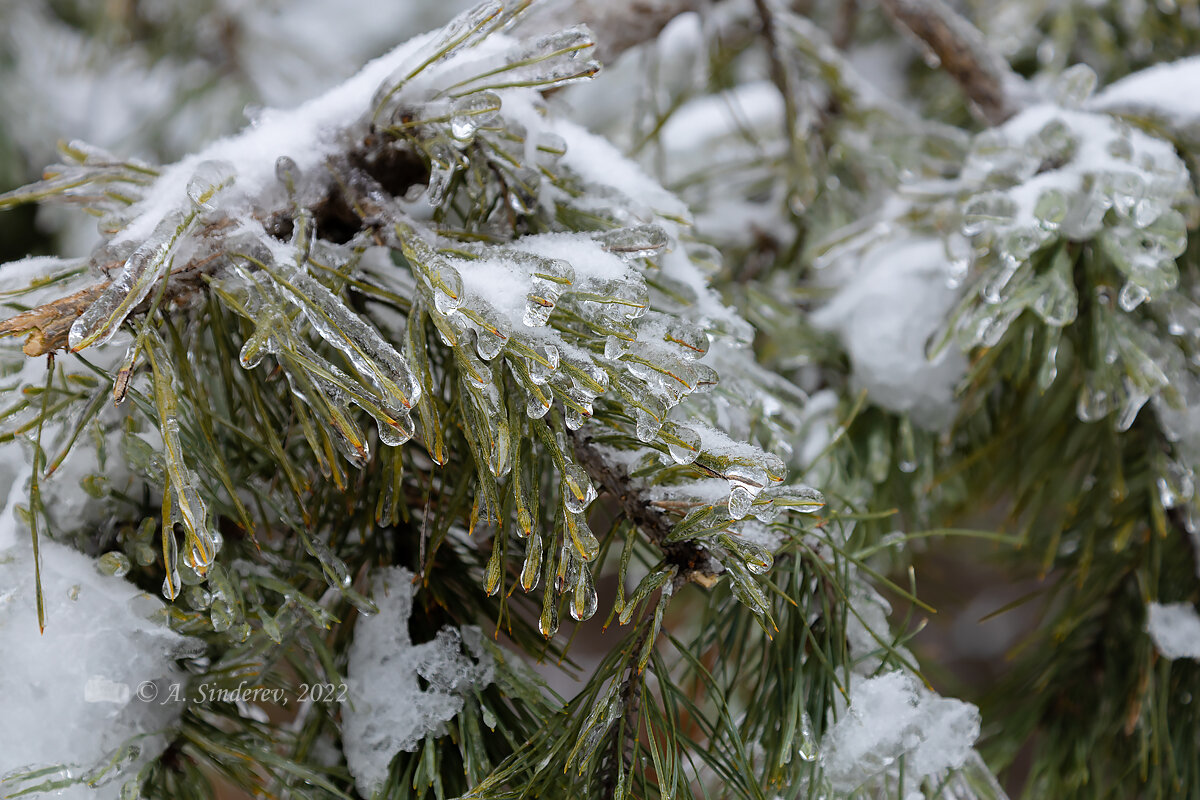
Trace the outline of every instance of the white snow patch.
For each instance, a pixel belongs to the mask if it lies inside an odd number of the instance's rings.
[[[444,723],[454,718],[463,707],[463,693],[473,687],[482,688],[491,683],[495,666],[478,645],[480,634],[475,628],[443,628],[432,641],[414,646],[407,628],[416,590],[413,573],[399,566],[377,572],[373,582],[373,599],[379,609],[378,615],[358,619],[349,653],[348,674],[349,704],[344,708],[343,742],[347,763],[360,793],[367,798],[385,782],[389,763],[399,751],[415,752],[427,734],[438,732]],[[473,658],[463,653],[464,638]],[[428,681],[428,689],[422,689],[418,677]]]
[[[337,136],[345,126],[365,113],[377,88],[434,35],[437,31],[412,39],[366,65],[354,76],[329,91],[290,110],[269,109],[262,112],[252,126],[238,135],[218,140],[196,154],[187,157],[166,169],[137,206],[138,217],[115,237],[114,242],[144,242],[162,218],[176,208],[188,206],[186,186],[199,165],[206,161],[224,161],[232,164],[237,178],[236,191],[249,198],[275,182],[275,162],[281,156],[289,156],[304,171],[312,168],[338,148]]]
[[[1148,605],[1147,629],[1159,652],[1167,659],[1189,658],[1200,660],[1200,615],[1191,603],[1158,604],[1153,602]]]
[[[810,319],[817,328],[837,332],[851,359],[854,382],[866,389],[873,402],[893,412],[909,414],[915,423],[927,428],[940,428],[949,423],[956,408],[954,389],[965,373],[967,362],[962,354],[948,347],[932,361],[926,357],[926,343],[958,299],[958,290],[949,287],[950,266],[941,240],[911,238],[874,247],[864,253],[855,271],[829,303],[814,313]]]
[[[850,792],[878,778],[898,776],[898,760],[904,756],[904,785],[898,795],[907,797],[906,788],[915,788],[926,776],[939,776],[948,770],[963,766],[971,755],[972,745],[980,734],[980,716],[977,707],[963,701],[941,697],[925,689],[910,675],[897,671],[852,683],[848,711],[824,736],[820,749],[825,774],[837,792]]]
[[[43,536],[40,541],[42,587],[45,601],[46,630],[40,634],[36,606],[34,565],[29,533],[16,522],[15,505],[27,500],[12,463],[21,461],[14,445],[9,445],[5,474],[0,477],[0,490],[7,490],[8,501],[0,515],[0,706],[4,711],[4,723],[0,728],[0,777],[0,795],[22,788],[13,771],[61,765],[75,778],[109,759],[114,751],[130,740],[140,749],[121,770],[114,769],[98,789],[74,784],[54,794],[68,800],[117,800],[123,782],[163,751],[169,741],[164,732],[177,722],[183,704],[170,701],[169,684],[184,679],[173,660],[188,647],[188,641],[152,619],[164,605],[123,579],[100,574],[91,558]],[[151,686],[158,699],[145,703],[136,693],[139,687]],[[31,779],[37,785],[52,776]]]
[[[1090,99],[1087,107],[1093,110],[1158,118],[1179,127],[1200,125],[1200,93],[1194,89],[1200,84],[1200,55],[1171,62],[1158,64],[1130,75],[1110,85]]]
[[[587,182],[609,187],[662,215],[686,219],[690,217],[687,206],[601,137],[592,134],[577,124],[561,119],[548,121],[548,129],[564,139],[568,148],[561,162]]]

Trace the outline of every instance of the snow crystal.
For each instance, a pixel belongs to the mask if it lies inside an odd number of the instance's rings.
[[[915,423],[928,428],[940,428],[949,423],[956,408],[954,389],[965,373],[967,362],[963,355],[949,347],[931,361],[926,355],[926,343],[958,300],[958,290],[949,287],[950,266],[941,240],[912,238],[876,247],[864,253],[856,271],[826,305],[809,318],[817,328],[837,333],[850,356],[855,384],[866,389],[872,401],[893,412],[909,414]]]
[[[377,616],[359,618],[349,652],[348,675],[349,703],[344,710],[343,742],[347,763],[361,795],[369,796],[383,784],[392,758],[401,751],[415,752],[426,734],[437,733],[444,723],[455,717],[463,707],[462,693],[473,687],[482,688],[491,683],[494,665],[476,644],[480,633],[471,627],[461,631],[444,627],[432,641],[414,646],[407,628],[416,590],[413,573],[399,566],[377,572],[373,582],[373,599],[379,609]],[[462,652],[464,638],[475,660]],[[422,690],[420,678],[429,684]]]
[[[1151,602],[1148,607],[1147,629],[1159,652],[1168,659],[1188,658],[1200,660],[1200,616],[1193,605],[1189,603],[1160,604]]]
[[[824,735],[819,751],[827,777],[836,791],[849,792],[874,779],[898,776],[898,759],[904,757],[905,787],[901,787],[900,796],[907,796],[906,788],[913,788],[923,779],[964,765],[972,753],[972,744],[980,734],[980,716],[977,707],[963,701],[941,697],[925,689],[910,675],[898,671],[855,682],[851,685],[849,711]]]
[[[46,630],[39,634],[35,595],[35,573],[29,535],[17,525],[14,507],[25,499],[10,459],[0,479],[0,492],[7,492],[8,502],[0,516],[0,705],[5,715],[0,731],[0,792],[18,791],[17,775],[37,767],[62,767],[60,773],[31,780],[81,778],[132,739],[134,747],[105,778],[109,781],[95,790],[78,785],[63,789],[56,797],[116,800],[123,781],[163,751],[169,741],[164,731],[176,723],[183,706],[170,700],[169,684],[182,678],[172,659],[189,647],[189,642],[150,618],[162,610],[162,603],[120,578],[100,574],[93,559],[44,537],[40,539],[41,575],[45,602]],[[158,695],[152,703],[139,698],[138,689]],[[17,456],[14,444],[7,455]]]

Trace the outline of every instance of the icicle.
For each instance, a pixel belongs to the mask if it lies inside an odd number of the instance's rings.
[[[590,569],[585,565],[580,568],[574,588],[570,609],[571,616],[577,621],[584,621],[591,618],[596,612],[598,605],[598,599]]]
[[[70,328],[68,339],[71,350],[78,351],[90,346],[105,343],[115,334],[129,313],[143,301],[169,268],[173,249],[194,218],[194,214],[186,216],[181,212],[173,212],[165,217],[139,247],[128,257],[120,274],[75,321]]]
[[[372,382],[381,394],[385,405],[392,408],[410,409],[419,399],[422,391],[419,382],[406,361],[377,331],[350,310],[331,292],[301,269],[295,269],[281,287],[303,311],[306,317],[323,339],[346,355],[357,370]]]
[[[520,578],[523,589],[527,592],[535,588],[538,584],[542,566],[542,558],[543,546],[541,533],[534,531],[529,535],[526,545],[526,554]]]

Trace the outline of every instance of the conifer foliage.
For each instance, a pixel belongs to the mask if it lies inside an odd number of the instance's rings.
[[[884,0],[876,10],[850,2],[579,3],[487,0],[369,62],[354,76],[289,110],[253,109],[247,128],[160,164],[71,140],[39,180],[0,195],[0,209],[65,206],[94,219],[99,237],[88,255],[36,255],[0,266],[0,446],[6,454],[0,522],[0,701],[0,797],[215,798],[219,790],[288,798],[1006,798],[1005,784],[1037,797],[1187,796],[1198,791],[1200,617],[1195,613],[1200,554],[1195,488],[1200,297],[1196,293],[1197,105],[1163,85],[1200,78],[1195,58],[1153,67],[1140,42],[1192,4],[1135,23],[1105,3],[1063,3],[1041,14],[962,13],[939,0]],[[1037,614],[992,693],[964,684],[962,700],[936,693],[922,672],[920,558],[955,538],[1034,580]],[[193,18],[150,14],[141,46],[151,55]],[[863,72],[868,50],[896,62],[898,97]],[[1086,18],[1090,37],[1065,46],[1061,26]],[[1172,56],[1186,52],[1199,19],[1172,40]],[[576,680],[565,697],[545,681],[562,671]]]

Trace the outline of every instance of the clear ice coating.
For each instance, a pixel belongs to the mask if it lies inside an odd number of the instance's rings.
[[[291,273],[282,287],[291,300],[303,310],[305,316],[321,338],[345,354],[358,371],[372,382],[380,394],[385,408],[397,411],[409,409],[420,399],[421,385],[405,360],[379,332],[350,310],[332,292],[299,268]]]
[[[654,256],[664,250],[670,242],[666,233],[659,225],[639,225],[606,231],[593,237],[608,251],[629,259]]]
[[[597,493],[586,471],[580,464],[568,461],[562,477],[563,497],[564,503],[569,512],[578,514],[583,512],[596,497]]]
[[[208,160],[200,163],[186,186],[186,194],[197,208],[204,211],[212,211],[216,207],[213,201],[216,196],[236,181],[236,168],[231,162],[220,160]]]
[[[71,326],[68,337],[69,346],[73,352],[109,341],[132,310],[145,299],[170,266],[170,256],[177,242],[190,225],[194,216],[175,211],[165,216],[150,235],[140,244],[126,260],[120,273]]]
[[[673,438],[663,437],[666,441],[669,455],[676,464],[685,465],[693,463],[696,459],[700,449],[701,441],[699,434],[691,428],[684,425],[676,425],[673,434]]]

